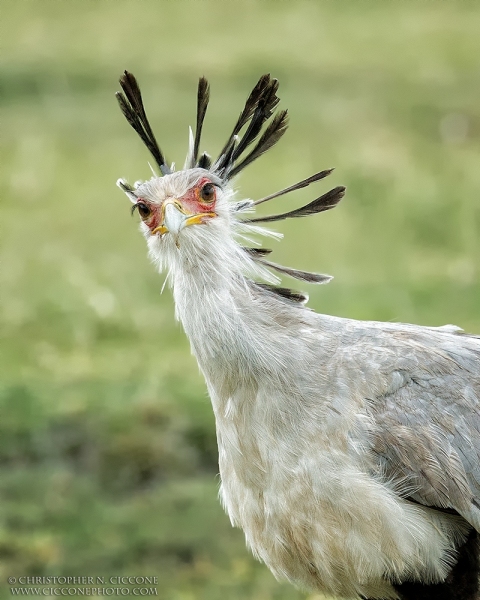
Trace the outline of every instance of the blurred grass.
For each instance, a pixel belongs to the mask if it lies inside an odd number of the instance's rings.
[[[278,225],[287,238],[274,249],[279,262],[335,274],[333,284],[310,291],[310,305],[323,312],[363,319],[393,320],[439,325],[452,322],[472,332],[480,333],[480,171],[478,167],[480,144],[480,9],[477,3],[250,1],[148,1],[16,2],[3,0],[1,80],[2,134],[2,194],[0,223],[1,431],[0,586],[9,575],[62,574],[148,574],[160,577],[159,596],[169,600],[209,599],[295,600],[307,596],[279,583],[245,551],[242,533],[231,528],[217,501],[216,448],[213,419],[205,389],[183,333],[174,321],[170,292],[160,296],[161,279],[149,264],[127,202],[113,184],[120,175],[133,180],[149,177],[148,154],[121,116],[113,96],[119,75],[126,67],[139,77],[153,126],[169,158],[182,165],[187,143],[187,125],[194,121],[196,79],[204,73],[212,82],[212,97],[203,145],[213,153],[221,146],[249,90],[260,74],[269,71],[281,80],[282,106],[290,108],[291,129],[278,148],[249,168],[239,181],[242,195],[256,198],[326,167],[337,166],[331,185],[346,184],[349,192],[339,209],[317,218]],[[307,190],[277,203],[279,210],[312,197]]]

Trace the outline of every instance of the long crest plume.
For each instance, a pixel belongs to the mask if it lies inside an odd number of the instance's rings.
[[[213,161],[207,151],[199,155],[203,125],[210,97],[210,85],[204,76],[199,79],[197,94],[197,110],[195,136],[190,130],[190,146],[184,168],[202,168],[208,170],[226,183],[251,163],[270,149],[281,139],[288,126],[287,110],[275,111],[279,101],[277,94],[279,83],[268,74],[261,76],[249,96],[232,130],[217,159]],[[245,213],[266,202],[306,187],[330,175],[334,169],[326,169],[294,184],[255,201],[245,200],[233,204],[231,210],[240,229],[250,234],[269,233],[257,224],[309,216],[332,209],[338,204],[345,194],[345,187],[339,185],[305,205],[295,209],[270,215],[249,217]],[[117,98],[121,109],[128,122],[135,130],[153,156],[163,176],[168,175],[171,171],[154,135],[147,119],[139,86],[134,76],[126,70],[120,80],[123,92],[117,92]],[[243,247],[243,251],[261,267],[309,283],[323,284],[332,280],[331,276],[303,271],[279,265],[264,258],[272,251],[265,248]],[[285,299],[303,304],[309,299],[304,293],[265,283],[258,283],[251,281],[252,285],[256,285],[266,292],[276,294]],[[136,201],[134,189],[123,180],[119,180],[122,189],[132,201]]]
[[[342,186],[337,186],[304,206],[282,213],[243,219],[241,223],[248,228],[250,226],[256,227],[257,223],[267,223],[292,218],[297,218],[309,216],[335,208],[345,194],[346,188]],[[247,247],[243,248],[255,262],[262,266],[293,278],[310,283],[323,284],[330,282],[334,277],[328,275],[308,272],[280,265],[264,259],[266,255],[270,254],[270,250],[262,248],[253,248]],[[334,169],[327,169],[319,172],[295,184],[255,201],[239,203],[239,213],[250,209],[270,200],[308,186],[313,183],[322,179],[332,173]],[[303,304],[308,300],[308,296],[290,289],[271,285],[262,285],[263,289],[268,289],[269,292],[276,293],[283,298]]]
[[[302,207],[283,213],[266,216],[261,216],[249,219],[245,221],[251,223],[270,222],[282,220],[289,218],[296,218],[308,216],[334,208],[343,197],[344,197],[346,188],[342,186],[338,186]]]
[[[207,108],[208,106],[210,95],[210,87],[208,81],[202,76],[199,80],[197,96],[197,110],[196,129],[192,154],[190,158],[190,167],[192,168],[196,166],[201,137],[202,130]]]
[[[120,80],[120,84],[124,93],[117,92],[116,96],[121,109],[126,119],[142,140],[154,158],[162,174],[165,175],[171,172],[162,153],[147,119],[139,86],[135,77],[126,70]]]
[[[263,124],[270,120],[279,100],[277,93],[279,84],[277,79],[272,79],[270,74],[264,74],[259,80],[249,96],[241,113],[228,139],[213,166],[218,175],[225,179],[230,179],[276,144],[286,131],[288,124],[287,110],[276,113],[261,135]],[[260,136],[254,148],[246,156],[242,156],[248,147]],[[246,127],[245,133],[240,138],[239,134],[244,127]]]

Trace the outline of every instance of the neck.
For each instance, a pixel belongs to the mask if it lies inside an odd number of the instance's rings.
[[[222,386],[229,380],[250,379],[260,372],[267,374],[284,369],[275,340],[275,334],[278,329],[278,321],[282,316],[286,326],[304,310],[295,308],[252,285],[251,281],[243,276],[238,265],[238,258],[232,256],[230,260],[225,260],[225,253],[220,256],[210,256],[204,261],[209,267],[207,272],[198,259],[183,260],[183,264],[176,264],[172,272],[173,291],[177,316],[190,340],[193,353],[196,357],[209,385]],[[287,326],[284,330],[288,336]]]
[[[223,368],[232,366],[247,354],[250,359],[254,353],[253,348],[258,342],[253,334],[258,318],[254,311],[249,310],[245,301],[251,292],[246,279],[241,275],[228,272],[221,263],[207,273],[200,268],[189,265],[173,276],[173,290],[177,317],[181,322],[192,345],[192,349],[202,368],[208,372],[209,366],[213,363]]]

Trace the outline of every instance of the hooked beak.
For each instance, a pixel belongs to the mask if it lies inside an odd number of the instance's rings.
[[[203,223],[205,217],[212,217],[216,216],[216,213],[211,212],[196,214],[189,214],[177,200],[169,199],[164,202],[161,209],[161,214],[160,225],[152,230],[152,235],[158,233],[162,235],[166,233],[171,233],[177,238],[181,230],[185,227],[195,224],[199,224]]]

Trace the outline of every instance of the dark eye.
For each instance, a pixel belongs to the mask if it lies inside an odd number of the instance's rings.
[[[211,183],[207,183],[202,187],[201,192],[200,194],[203,201],[209,203],[213,202],[215,199],[215,186]]]
[[[138,211],[142,219],[146,219],[150,216],[151,212],[150,208],[143,202],[140,201],[135,204],[135,207]]]

